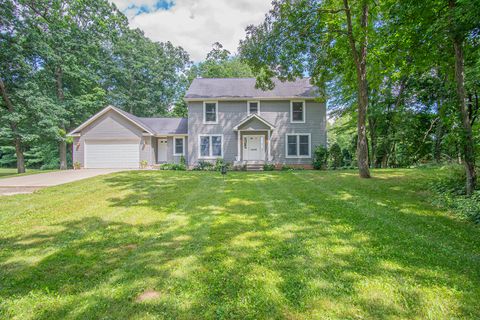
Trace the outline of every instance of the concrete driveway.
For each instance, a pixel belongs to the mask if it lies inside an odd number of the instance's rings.
[[[126,170],[124,169],[84,169],[80,170],[70,170],[50,172],[0,179],[0,195],[10,195],[24,193],[30,193],[36,190],[46,187],[59,185],[84,179],[101,175],[108,174]]]

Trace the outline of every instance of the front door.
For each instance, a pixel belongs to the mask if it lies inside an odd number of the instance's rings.
[[[167,162],[167,139],[159,139],[158,142],[158,161],[159,163],[163,162]]]
[[[264,137],[263,135],[246,135],[242,138],[244,139],[243,143],[244,147],[243,149],[244,153],[244,160],[251,160],[249,161],[258,160],[265,160],[265,156]]]

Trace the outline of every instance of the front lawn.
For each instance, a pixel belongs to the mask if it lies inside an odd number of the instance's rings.
[[[0,179],[2,178],[18,176],[27,175],[38,173],[48,172],[53,170],[48,170],[30,169],[26,169],[26,172],[21,174],[18,174],[16,168],[0,168]]]
[[[373,180],[361,180],[354,171],[325,172],[309,171],[258,173],[230,172],[224,179],[218,172],[181,172],[149,171],[123,172],[45,189],[33,194],[0,198],[0,318],[33,319],[266,319],[355,319],[410,318],[425,319],[480,318],[480,229],[469,222],[460,221],[448,212],[429,205],[429,193],[422,189],[426,181],[439,174],[439,170],[375,170]]]

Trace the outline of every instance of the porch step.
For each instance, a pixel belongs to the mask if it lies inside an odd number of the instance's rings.
[[[246,170],[249,171],[263,171],[263,164],[259,164],[251,163],[246,165]]]

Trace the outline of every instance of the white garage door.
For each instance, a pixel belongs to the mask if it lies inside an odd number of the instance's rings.
[[[140,160],[139,155],[140,145],[140,141],[110,140],[104,140],[92,141],[90,140],[85,142],[85,168],[138,168]]]

